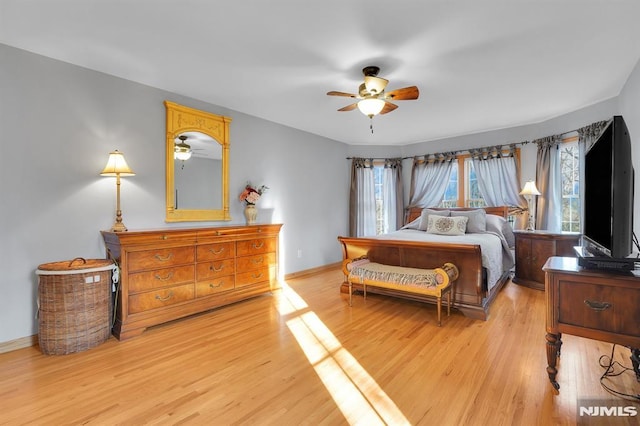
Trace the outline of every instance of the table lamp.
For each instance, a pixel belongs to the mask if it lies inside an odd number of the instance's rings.
[[[528,225],[526,229],[528,231],[533,231],[535,228],[535,221],[533,212],[532,207],[533,196],[537,195],[541,195],[536,186],[535,181],[531,180],[526,182],[524,187],[520,193],[521,195],[525,195],[528,203],[529,217]]]
[[[116,212],[116,219],[111,231],[114,232],[128,231],[122,221],[122,214],[120,206],[120,176],[135,176],[135,174],[129,167],[126,162],[123,154],[117,150],[110,153],[107,164],[101,174],[101,176],[111,177],[115,176],[116,178],[117,197]]]

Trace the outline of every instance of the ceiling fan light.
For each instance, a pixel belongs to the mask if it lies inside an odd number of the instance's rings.
[[[380,113],[384,107],[385,103],[383,100],[374,98],[369,98],[361,100],[357,104],[358,108],[363,114],[367,116],[372,117]]]
[[[379,94],[383,92],[388,84],[388,80],[379,77],[371,76],[364,76],[364,82],[365,86],[368,92],[372,94]]]

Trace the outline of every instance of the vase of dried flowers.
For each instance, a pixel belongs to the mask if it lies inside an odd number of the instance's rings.
[[[252,225],[256,223],[257,215],[257,209],[255,205],[262,195],[268,188],[267,186],[263,185],[256,187],[248,183],[243,190],[239,196],[239,200],[245,203],[244,213],[247,225]]]

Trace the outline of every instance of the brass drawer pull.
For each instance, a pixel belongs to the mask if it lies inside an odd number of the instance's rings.
[[[213,289],[214,288],[218,288],[222,287],[222,282],[221,282],[217,284],[210,283],[209,286],[209,287]]]
[[[168,255],[164,257],[159,254],[156,254],[154,257],[158,260],[162,262],[165,262],[173,258],[173,253],[169,253]]]
[[[154,276],[157,280],[164,281],[170,280],[173,276],[173,271],[171,271],[165,277],[161,277],[157,272]]]
[[[209,250],[212,254],[217,255],[223,253],[225,248],[223,247],[220,248],[220,249],[216,251],[215,249],[209,249]]]
[[[254,249],[258,249],[263,247],[264,243],[264,241],[260,241],[258,245],[255,241],[254,243],[253,241],[252,246]]]
[[[209,269],[212,271],[217,272],[222,271],[224,266],[224,264],[221,264],[219,268],[214,268],[216,267],[212,264]]]
[[[258,273],[256,276],[256,274],[252,274],[252,276],[254,279],[261,278],[262,276],[262,272]]]
[[[612,305],[612,304],[607,302],[603,302],[591,301],[585,298],[584,302],[588,307],[596,311],[603,311],[613,306]]]
[[[159,295],[156,295],[155,298],[156,299],[163,302],[168,300],[172,298],[174,294],[173,291],[170,291],[167,296],[167,297],[164,298]]]
[[[255,264],[259,264],[263,263],[264,260],[262,256],[256,259],[251,259],[251,262]]]

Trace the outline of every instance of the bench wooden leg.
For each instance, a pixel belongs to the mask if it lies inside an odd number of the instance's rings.
[[[348,280],[348,284],[349,290],[348,288],[349,294],[349,306],[352,306],[352,298],[353,288],[351,280]]]
[[[440,328],[441,324],[441,298],[439,295],[437,298],[437,309],[438,325]]]

